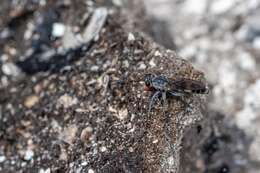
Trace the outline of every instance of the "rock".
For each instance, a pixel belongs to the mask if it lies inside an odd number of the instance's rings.
[[[40,8],[48,17],[41,23],[44,17],[41,12],[35,11],[24,20],[25,24],[35,20],[39,23],[35,29],[42,33],[39,40],[35,40],[36,47],[40,50],[31,52],[29,69],[36,68],[35,72],[29,73],[24,81],[18,84],[11,83],[11,88],[1,89],[0,108],[4,113],[0,121],[5,125],[0,130],[0,135],[4,145],[0,152],[13,158],[13,164],[3,164],[5,172],[28,172],[28,170],[38,170],[40,165],[46,165],[39,171],[44,172],[50,171],[87,172],[172,172],[177,173],[180,165],[184,132],[203,118],[201,108],[204,104],[202,96],[195,96],[182,98],[190,103],[190,107],[186,107],[182,100],[174,97],[167,97],[167,104],[163,108],[159,101],[155,103],[148,116],[149,98],[151,94],[143,91],[144,83],[143,77],[147,73],[154,73],[164,75],[173,80],[177,78],[189,78],[206,83],[203,73],[196,69],[187,61],[181,58],[173,51],[168,50],[156,43],[138,28],[132,15],[136,14],[136,9],[128,13],[112,6],[109,15],[107,8],[101,8],[93,9],[97,6],[103,6],[108,2],[86,0],[88,1],[70,1],[71,5],[67,8],[62,8],[56,3],[46,3],[46,8]],[[89,49],[73,49],[73,44],[67,47],[72,53],[65,51],[56,47],[60,40],[51,40],[53,23],[62,22],[68,26],[83,27],[80,14],[85,14],[94,10],[86,28],[80,37],[79,46],[85,47],[91,42]],[[19,159],[19,155],[8,148],[18,148],[21,152],[25,144],[24,136],[20,135],[20,129],[30,132],[34,147],[33,154],[28,152],[26,158],[28,162],[22,167],[24,161]],[[20,47],[17,43],[18,53],[26,51],[32,47],[29,43]],[[17,27],[18,33],[24,33],[23,23],[21,27]],[[99,67],[98,71],[91,71],[91,67],[95,65]],[[31,108],[35,106],[35,109],[24,109],[21,104]],[[134,56],[129,56],[129,50],[134,50]],[[42,87],[32,88],[38,84],[42,84]],[[83,162],[87,162],[86,167],[81,166]],[[64,71],[63,66],[71,66]],[[31,123],[28,127],[24,120]],[[139,2],[137,8],[143,8]],[[135,33],[134,38],[128,33]],[[140,14],[138,20],[143,20]],[[71,37],[76,35],[71,31]],[[45,10],[50,9],[52,14]],[[29,96],[34,96],[29,99],[25,101]],[[40,106],[35,105],[40,101]],[[93,4],[90,8],[87,4]],[[65,31],[63,38],[67,36]]]
[[[108,14],[108,10],[106,8],[102,7],[95,9],[89,22],[82,35],[78,35],[74,34],[72,28],[70,27],[66,27],[66,29],[64,29],[59,26],[58,28],[60,33],[63,32],[64,36],[62,40],[63,46],[66,50],[78,48],[84,44],[89,43],[93,40],[98,37],[98,35],[102,28],[106,20]]]

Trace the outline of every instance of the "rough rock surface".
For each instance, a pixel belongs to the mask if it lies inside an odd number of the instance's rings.
[[[203,74],[191,66],[189,62],[178,57],[174,52],[166,50],[158,45],[147,36],[134,27],[134,23],[129,22],[128,17],[110,1],[93,3],[93,1],[32,1],[2,1],[0,7],[2,12],[0,21],[1,35],[1,54],[0,113],[0,172],[90,172],[177,172],[180,164],[180,152],[183,134],[194,124],[203,118],[201,111],[205,98],[198,96],[192,96],[182,99],[189,103],[189,108],[177,98],[168,98],[168,104],[165,115],[163,109],[158,102],[148,117],[148,106],[149,93],[143,91],[143,77],[148,71],[180,77],[190,78],[205,82]],[[90,41],[76,48],[64,49],[64,39],[60,38],[68,34],[70,39],[81,38],[81,33],[88,24],[90,17],[98,6],[106,6],[109,10],[104,24],[98,35]],[[77,41],[68,39],[72,44]]]

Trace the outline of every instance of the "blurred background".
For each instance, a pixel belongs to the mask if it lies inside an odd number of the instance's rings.
[[[203,71],[212,87],[211,93],[208,99],[208,109],[213,112],[217,112],[217,116],[222,116],[225,118],[219,124],[225,124],[227,129],[233,129],[230,135],[237,139],[230,143],[224,143],[222,149],[229,147],[228,151],[223,152],[222,158],[234,155],[228,164],[233,164],[235,169],[229,169],[230,172],[242,172],[255,173],[260,172],[260,72],[260,0],[199,0],[146,0],[145,3],[147,13],[164,24],[163,28],[167,28],[169,36],[164,38],[171,39],[174,44],[174,48],[179,55],[188,60],[195,66]],[[165,47],[171,49],[171,45],[165,43]],[[169,40],[160,42],[169,43]],[[232,155],[230,150],[235,150]],[[246,167],[242,171],[241,167]],[[209,116],[213,115],[209,112]],[[214,158],[215,162],[218,158]]]

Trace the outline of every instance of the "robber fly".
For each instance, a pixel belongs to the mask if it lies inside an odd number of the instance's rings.
[[[154,104],[155,101],[161,97],[163,102],[163,107],[165,107],[166,103],[166,96],[168,95],[176,97],[187,96],[185,95],[196,94],[208,94],[209,90],[207,85],[205,83],[198,81],[190,79],[186,79],[172,80],[162,75],[148,74],[144,75],[145,89],[147,91],[152,91],[153,93],[149,102],[149,107],[148,114],[150,113],[151,109]]]

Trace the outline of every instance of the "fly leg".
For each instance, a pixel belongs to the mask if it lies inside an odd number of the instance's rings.
[[[156,99],[158,99],[160,94],[161,94],[161,91],[156,91],[151,98],[149,102],[148,115],[150,115],[150,112],[154,104]]]
[[[162,96],[163,106],[163,113],[165,117],[165,110],[167,106],[166,93],[167,92],[162,92]]]

